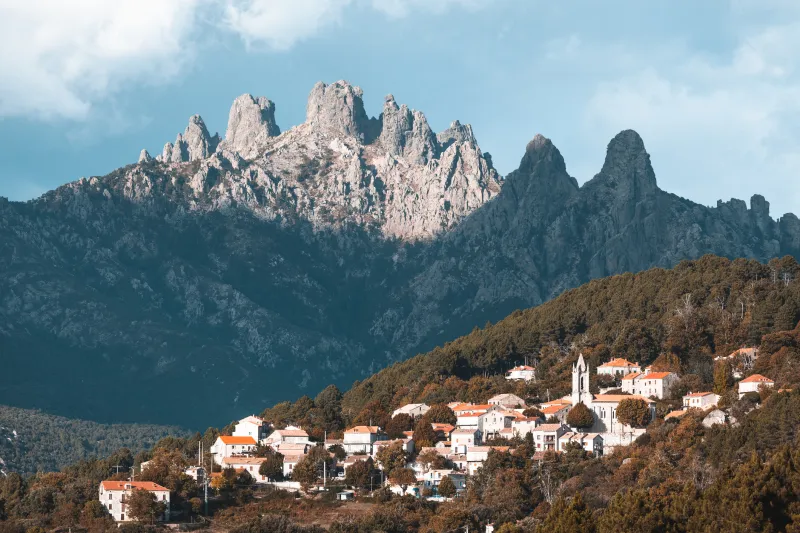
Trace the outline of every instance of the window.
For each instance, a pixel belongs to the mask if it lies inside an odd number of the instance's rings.
[[[125,513],[121,514],[121,516],[120,520],[123,521],[125,520],[125,515],[123,514]]]
[[[108,506],[109,511],[112,510],[113,507],[111,503],[109,503]]]
[[[108,499],[111,500],[113,499],[113,497],[111,493],[109,493],[108,497],[109,495]]]

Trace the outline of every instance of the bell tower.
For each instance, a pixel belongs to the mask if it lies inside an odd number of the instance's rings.
[[[588,407],[591,405],[591,395],[589,389],[589,368],[583,358],[582,354],[579,354],[578,361],[573,365],[572,374],[572,393],[571,397],[573,406],[581,402]]]

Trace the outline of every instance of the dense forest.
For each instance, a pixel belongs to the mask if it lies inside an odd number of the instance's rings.
[[[425,422],[448,414],[438,406],[449,400],[483,401],[491,394],[512,390],[529,403],[567,391],[566,374],[580,351],[595,365],[613,355],[681,372],[681,391],[711,389],[720,393],[729,424],[705,426],[702,412],[690,412],[678,419],[658,419],[633,444],[598,459],[577,446],[564,453],[535,454],[531,437],[504,442],[512,446],[510,452],[491,452],[478,473],[470,477],[465,494],[451,502],[438,503],[380,492],[359,498],[360,512],[333,499],[339,484],[314,497],[296,498],[280,490],[253,490],[246,473],[230,475],[219,488],[211,513],[214,529],[236,533],[317,533],[325,529],[335,533],[450,533],[466,526],[477,532],[491,522],[499,533],[590,532],[711,532],[800,531],[800,349],[798,263],[789,258],[763,263],[707,257],[666,270],[655,270],[594,281],[542,306],[518,313],[426,354],[384,370],[343,394],[332,385],[314,397],[279,404],[263,413],[275,425],[301,424],[316,438],[338,436],[344,427],[367,421],[385,425],[393,408],[412,399],[434,404]],[[82,461],[55,474],[38,474],[27,479],[14,474],[0,479],[0,533],[21,533],[60,526],[81,527],[88,531],[110,531],[113,525],[95,503],[97,482],[146,459],[156,466],[145,474],[173,491],[174,508],[186,516],[201,515],[198,488],[181,470],[191,462],[201,439],[208,448],[219,432],[210,428],[204,435],[163,439],[152,450],[135,455],[124,449],[107,458]],[[729,361],[713,359],[743,346],[759,347],[759,356],[748,372],[757,372],[774,379],[777,387],[737,398]],[[502,377],[505,369],[526,358],[538,366],[537,382],[526,385],[509,383]]]
[[[136,452],[147,449],[166,436],[186,436],[189,432],[178,427],[138,424],[102,424],[50,415],[39,411],[9,407],[0,405],[0,469],[25,474],[38,472],[55,471],[89,457],[104,457],[121,448],[128,448]]]
[[[516,312],[499,322],[478,330],[426,353],[384,369],[340,395],[335,386],[324,390],[315,400],[305,396],[294,402],[283,402],[263,413],[272,422],[301,424],[320,436],[354,423],[385,422],[390,412],[403,404],[417,402],[432,404],[459,401],[481,402],[495,393],[512,392],[534,403],[569,393],[571,368],[580,351],[593,369],[613,356],[681,374],[684,378],[677,390],[710,390],[714,384],[714,358],[746,346],[757,346],[765,333],[792,330],[800,319],[800,266],[793,257],[775,259],[766,264],[751,260],[705,256],[697,261],[684,261],[671,269],[655,269],[594,280],[538,307]],[[773,377],[779,387],[798,379],[792,363],[779,358],[759,358],[755,370]],[[507,382],[504,371],[525,360],[537,366],[537,382]]]

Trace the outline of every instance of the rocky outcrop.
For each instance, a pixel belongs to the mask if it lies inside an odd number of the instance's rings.
[[[248,94],[244,94],[235,100],[230,110],[224,144],[226,148],[238,153],[244,158],[249,159],[261,154],[266,147],[270,139],[280,134],[280,130],[275,119],[275,104],[263,96],[256,98]]]
[[[146,149],[142,149],[139,156],[137,163],[145,163],[149,162],[153,159],[149,153]]]
[[[339,82],[316,85],[309,98],[307,122],[279,134],[269,100],[242,96],[234,103],[225,140],[217,146],[198,116],[152,163],[126,166],[106,176],[77,180],[28,203],[0,202],[0,344],[5,372],[0,372],[0,404],[28,399],[28,405],[83,418],[181,423],[198,427],[308,392],[312,394],[332,381],[345,386],[389,363],[430,348],[522,307],[535,305],[595,277],[675,263],[707,254],[761,259],[800,254],[800,221],[792,214],[773,221],[766,199],[733,200],[708,208],[660,190],[642,139],[633,131],[622,132],[610,142],[601,172],[581,187],[569,174],[563,156],[550,140],[538,134],[527,146],[517,169],[502,180],[480,148],[470,127],[457,122],[434,136],[423,114],[387,98],[379,120],[366,117],[359,88]],[[216,399],[196,413],[157,409],[211,389]],[[136,395],[120,395],[119,390],[136,390]],[[38,394],[31,395],[35,375]],[[113,395],[115,402],[96,402]]]
[[[362,97],[363,93],[360,87],[354,86],[344,81],[339,81],[329,85],[319,82],[313,88],[308,99],[306,119],[306,123],[313,127],[339,133],[356,138],[367,144],[373,140],[378,125],[377,121],[369,119],[364,109]]]
[[[200,115],[193,115],[190,119],[188,124],[183,134],[178,134],[175,143],[166,143],[161,156],[155,159],[167,163],[180,163],[205,159],[215,152],[220,141],[218,135],[210,136],[205,124]]]

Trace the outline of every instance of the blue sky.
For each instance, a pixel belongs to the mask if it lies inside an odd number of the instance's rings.
[[[528,141],[538,132],[552,139],[566,158],[568,171],[583,183],[601,168],[607,141],[620,130],[633,127],[644,137],[661,188],[707,205],[734,197],[748,200],[755,192],[767,196],[775,218],[788,211],[800,212],[800,72],[800,2],[785,0],[677,1],[387,0],[73,0],[66,6],[52,0],[0,0],[0,44],[7,52],[0,59],[0,195],[21,201],[79,177],[105,173],[135,160],[141,147],[155,155],[186,126],[190,114],[202,114],[210,130],[224,133],[229,107],[235,96],[247,92],[274,100],[282,130],[304,121],[306,97],[315,82],[345,79],[362,87],[368,114],[379,115],[385,94],[424,112],[435,131],[445,129],[454,118],[472,124],[482,150],[491,152],[496,166],[504,175],[516,167]]]

